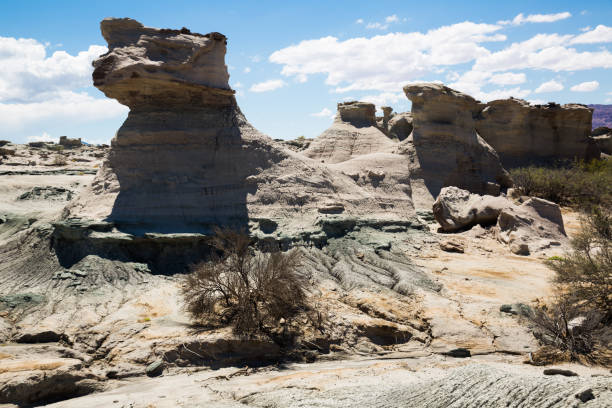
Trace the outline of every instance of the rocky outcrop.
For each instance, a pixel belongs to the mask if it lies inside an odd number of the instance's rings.
[[[478,114],[481,106],[474,98],[442,85],[433,83],[419,83],[404,87],[404,91],[412,103],[413,130],[412,138],[422,177],[435,198],[442,187],[455,186],[476,193],[485,193],[491,191],[491,183],[505,188],[511,185],[509,176],[500,163],[498,156],[494,149],[476,133],[474,117]]]
[[[496,197],[488,195],[481,196],[455,187],[444,187],[433,205],[433,213],[436,220],[440,225],[442,231],[449,232],[455,232],[469,228],[477,224],[484,225],[494,225],[497,239],[508,246],[514,254],[525,255],[555,246],[559,246],[567,242],[560,208],[557,204],[538,198],[530,198],[520,206],[503,196]]]
[[[433,205],[433,213],[436,220],[440,225],[443,231],[452,232],[473,226],[477,224],[484,225],[488,225],[495,224],[501,211],[506,208],[513,206],[512,202],[506,198],[500,196],[496,197],[488,195],[483,196],[476,194],[472,194],[468,191],[455,187],[444,187],[440,193]]]
[[[391,148],[394,144],[377,125],[374,104],[354,101],[352,102],[338,103],[338,111],[332,126],[315,139],[304,152],[306,156],[325,163],[337,163],[346,161],[354,157],[381,151]]]
[[[386,143],[393,144],[376,126],[374,105],[356,102],[341,104],[331,137],[316,141],[305,152],[316,161],[290,150],[254,129],[247,121],[237,105],[224,61],[227,39],[220,33],[197,34],[185,29],[177,30],[149,28],[132,19],[105,19],[101,24],[102,33],[109,44],[109,51],[94,62],[93,80],[96,87],[131,108],[127,119],[117,132],[106,160],[88,192],[80,195],[67,209],[63,217],[94,220],[81,225],[97,225],[101,220],[107,232],[129,233],[136,241],[146,233],[205,233],[220,225],[268,235],[288,234],[296,237],[305,229],[310,230],[330,201],[342,204],[344,214],[404,218],[413,211],[411,199],[402,189],[393,198],[393,207],[383,206],[368,186],[357,185],[354,179],[328,167],[328,163],[376,150]],[[94,235],[88,227],[82,231],[88,236]]]
[[[585,105],[575,104],[560,105],[553,103],[545,105],[530,105],[527,101],[511,98],[509,99],[492,101],[483,106],[477,117],[475,124],[477,132],[497,151],[504,166],[512,167],[534,163],[549,162],[561,159],[589,159],[598,156],[597,152],[592,150],[592,143],[589,139],[591,128],[592,110]]]
[[[413,130],[413,121],[411,112],[404,112],[395,114],[389,119],[386,129],[388,137],[395,139],[399,141],[403,141],[409,137]]]
[[[497,224],[497,236],[500,241],[507,244],[512,252],[521,255],[525,255],[554,246],[559,246],[567,241],[560,209],[557,204],[538,198],[531,198],[521,205],[504,208],[500,213]]]
[[[66,147],[78,147],[82,146],[82,143],[81,138],[69,138],[66,136],[60,136],[59,143],[59,145]]]

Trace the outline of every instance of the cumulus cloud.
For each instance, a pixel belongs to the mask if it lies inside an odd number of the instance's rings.
[[[541,84],[534,92],[537,93],[555,92],[563,90],[564,88],[563,84],[554,80],[550,80]]]
[[[560,12],[562,13],[548,14],[532,14],[525,17],[523,13],[521,13],[516,16],[511,20],[507,20],[499,21],[498,24],[505,25],[521,25],[527,23],[550,23],[569,18],[571,17],[571,13],[567,12]]]
[[[539,34],[527,40],[515,43],[499,51],[485,54],[477,59],[473,69],[490,72],[525,69],[537,69],[557,71],[575,71],[596,68],[612,68],[612,54],[608,50],[579,52],[574,48],[566,47],[574,37],[570,35],[548,34]]]
[[[574,86],[571,87],[570,90],[576,92],[589,92],[597,90],[599,87],[599,82],[597,81],[586,81],[588,82],[583,82]]]
[[[56,51],[47,56],[47,46],[34,39],[18,39],[10,37],[0,37],[0,87],[0,102],[21,102],[50,99],[56,92],[85,87],[91,84],[92,61],[108,50],[105,46],[91,45],[86,51],[82,51],[75,55],[71,55],[64,51]]]
[[[251,86],[249,90],[252,92],[258,93],[272,91],[280,88],[286,86],[286,82],[280,79],[269,80],[257,83]]]
[[[249,73],[251,72],[251,68],[249,67],[245,67],[243,71],[245,73]]]
[[[526,75],[523,73],[518,73],[506,72],[508,73],[497,74],[492,76],[489,80],[489,82],[499,85],[514,85],[521,84],[526,82]]]
[[[94,98],[84,93],[78,93],[70,91],[63,91],[55,94],[51,99],[28,103],[0,103],[0,116],[2,120],[2,127],[4,132],[17,131],[33,127],[38,123],[43,123],[50,120],[55,121],[68,121],[76,123],[82,123],[105,119],[119,118],[127,114],[128,108],[111,99]]]
[[[323,108],[320,112],[318,112],[310,114],[310,116],[317,117],[334,117],[334,115],[331,110],[327,108]]]
[[[369,102],[374,104],[378,107],[397,103],[401,101],[406,101],[407,99],[404,93],[402,92],[395,93],[391,92],[382,92],[384,93],[368,95],[358,98],[362,101]]]
[[[92,60],[107,51],[107,47],[92,45],[86,50],[73,55],[61,50],[49,54],[47,50],[51,46],[32,39],[0,37],[0,113],[2,123],[0,134],[4,137],[11,137],[20,133],[25,137],[29,134],[39,134],[31,138],[42,138],[46,134],[41,132],[49,122],[83,123],[109,119],[119,119],[127,113],[128,109],[115,101],[104,97],[96,98],[81,91],[91,86]]]
[[[587,30],[582,34],[572,39],[571,44],[580,44],[603,43],[612,42],[612,28],[604,25],[598,25],[595,29],[591,30]],[[591,27],[586,27],[589,29]]]
[[[283,65],[281,75],[288,76],[322,74],[326,75],[325,84],[335,87],[335,92],[345,92],[357,90],[370,90],[395,92],[408,82],[418,79],[429,73],[439,72],[441,68],[473,61],[490,53],[481,43],[489,41],[504,41],[506,37],[495,32],[502,28],[497,25],[464,22],[431,30],[427,32],[393,33],[366,38],[354,38],[343,41],[331,36],[301,42],[274,52],[269,58],[271,62]]]

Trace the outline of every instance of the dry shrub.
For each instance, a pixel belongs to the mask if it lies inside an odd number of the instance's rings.
[[[556,272],[554,280],[557,298],[552,304],[536,307],[530,317],[535,327],[535,334],[543,344],[569,354],[570,358],[574,360],[595,362],[606,365],[612,363],[610,349],[612,337],[612,216],[609,209],[596,209],[583,219],[582,229],[572,241],[572,249],[562,257],[553,257],[547,261],[547,265]]]
[[[187,310],[194,320],[209,324],[213,323],[230,324],[237,334],[252,335],[258,333],[268,334],[280,324],[286,324],[306,306],[305,280],[296,270],[300,263],[300,255],[298,251],[263,253],[255,251],[251,246],[251,241],[248,235],[230,230],[217,230],[212,240],[212,245],[215,251],[210,261],[200,263],[194,266],[191,273],[186,275],[182,283],[182,292]]]
[[[572,250],[561,257],[550,258],[546,264],[555,271],[555,282],[567,292],[566,296],[571,302],[602,313],[606,322],[612,321],[612,215],[610,210],[597,208],[590,214],[582,218],[582,229],[571,242]]]

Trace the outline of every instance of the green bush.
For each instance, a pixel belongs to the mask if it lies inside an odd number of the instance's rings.
[[[554,167],[538,167],[534,166],[514,169],[510,172],[516,188],[521,195],[534,196],[558,203],[584,209],[588,209],[594,206],[612,207],[612,162],[608,160],[594,160],[588,163],[582,162],[575,162],[570,165]]]

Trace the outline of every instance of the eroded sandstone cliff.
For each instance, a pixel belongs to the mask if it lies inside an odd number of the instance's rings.
[[[525,100],[510,98],[508,99],[491,101],[482,107],[475,120],[475,126],[477,131],[498,153],[503,164],[510,167],[535,163],[550,162],[563,159],[590,159],[598,156],[597,148],[589,137],[591,130],[592,110],[585,105],[575,104],[560,105],[553,103],[545,105],[531,105]]]

